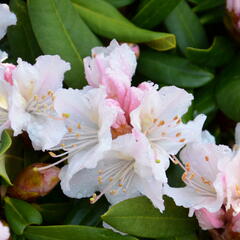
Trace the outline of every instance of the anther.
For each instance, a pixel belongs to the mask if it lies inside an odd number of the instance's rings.
[[[209,157],[207,156],[205,156],[205,161],[209,161]]]
[[[178,133],[177,132],[175,136],[177,137],[180,137],[181,135],[181,133],[179,132]]]
[[[183,138],[178,141],[180,142],[185,142],[185,138]]]
[[[62,117],[67,118],[71,117],[70,116],[70,114],[66,113],[64,113],[63,112]]]

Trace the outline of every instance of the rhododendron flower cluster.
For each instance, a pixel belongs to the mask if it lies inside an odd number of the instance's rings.
[[[15,65],[6,62],[8,55],[0,50],[0,135],[4,129],[11,129],[14,136],[27,133],[35,150],[47,151],[54,161],[52,164],[38,163],[25,169],[16,180],[15,186],[10,188],[8,193],[27,200],[46,195],[59,181],[64,194],[72,198],[90,198],[90,203],[95,203],[104,195],[112,205],[124,200],[138,196],[146,196],[162,213],[165,209],[163,195],[173,198],[176,204],[189,209],[189,217],[195,215],[202,229],[206,230],[223,228],[230,232],[240,232],[240,180],[239,176],[240,162],[240,123],[236,128],[234,149],[224,145],[217,145],[213,136],[202,128],[207,117],[203,114],[198,115],[191,121],[185,122],[184,117],[192,103],[193,95],[185,90],[174,86],[160,87],[149,81],[133,87],[132,80],[135,73],[140,48],[124,43],[120,44],[113,39],[108,47],[97,47],[92,49],[92,55],[83,59],[87,85],[82,89],[63,88],[64,74],[71,69],[70,64],[57,55],[47,55],[39,56],[33,65],[19,58]],[[5,34],[8,26],[16,24],[16,17],[5,4],[0,4],[0,16],[4,16],[4,21],[0,22],[0,40]],[[186,187],[177,188],[170,186],[166,172],[171,164],[182,169],[182,179]],[[10,237],[9,228],[0,221],[0,240],[6,240]],[[240,5],[234,1],[228,1],[228,9],[238,15]],[[58,169],[56,165],[63,168]]]

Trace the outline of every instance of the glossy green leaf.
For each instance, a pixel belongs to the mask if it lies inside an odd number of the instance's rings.
[[[239,65],[240,67],[240,56],[237,57],[231,61],[230,65],[222,72],[218,78],[218,82],[216,92],[216,96],[218,107],[230,118],[236,121],[240,121],[240,70]]]
[[[177,40],[177,44],[183,53],[185,53],[186,49],[186,47],[203,48],[207,48],[208,47],[208,43],[206,34],[204,29],[200,22],[199,18],[197,16],[192,10],[185,0],[184,0],[180,2],[180,3],[169,15],[166,19],[165,22],[166,26],[169,31],[170,32],[176,35]]]
[[[157,50],[168,50],[174,48],[176,44],[175,40],[175,36],[173,34],[157,32],[142,29],[136,26],[132,23],[119,12],[113,6],[102,0],[93,0],[89,1],[81,0],[72,0],[73,4],[80,15],[94,32],[99,35],[111,39],[115,38],[118,40],[124,42],[141,43],[145,43],[151,47]]]
[[[71,63],[71,70],[66,73],[66,85],[73,87],[81,87],[86,84],[84,75],[82,58],[90,54],[92,48],[101,44],[80,17],[73,7],[69,0],[29,0],[28,5],[29,13],[34,32],[41,48],[45,54],[58,54],[65,60]]]
[[[192,235],[180,236],[170,238],[158,239],[159,240],[199,240],[196,234],[190,234]]]
[[[136,0],[104,0],[111,4],[115,7],[118,8],[126,6],[131,4]]]
[[[4,209],[8,224],[9,223],[10,227],[15,234],[19,235],[23,234],[24,229],[29,225],[34,224],[41,224],[42,222],[42,218],[40,213],[30,204],[24,201],[12,198],[7,197],[3,200],[5,200],[5,204]]]
[[[233,57],[235,53],[235,48],[233,42],[227,38],[223,37],[216,37],[213,42],[213,43],[210,48],[206,49],[200,49],[188,47],[186,50],[186,55],[192,62],[202,66],[215,67],[219,67],[229,62]]]
[[[64,225],[61,225],[57,226],[37,227],[33,226],[29,227],[25,230],[24,235],[28,240],[137,240],[137,239],[133,237],[123,236],[110,230],[99,228],[84,226],[73,226],[69,225],[65,226]]]
[[[111,207],[107,213],[102,216],[103,220],[110,225],[120,231],[137,236],[141,237],[152,238],[170,237],[188,235],[186,234],[194,233],[197,227],[196,220],[188,217],[188,210],[180,207],[175,206],[174,202],[168,198],[165,199],[165,205],[166,209],[162,214],[158,209],[154,208],[150,201],[145,197],[139,197],[137,198],[129,199],[121,202]]]
[[[193,8],[194,13],[195,12],[199,12],[208,10],[221,6],[225,5],[226,0],[202,0],[197,6]]]
[[[213,74],[194,65],[184,58],[174,55],[161,53],[154,51],[142,51],[139,61],[138,67],[138,71],[149,79],[155,82],[160,83],[164,83],[170,85],[175,85],[181,87],[196,88],[202,86],[212,80],[214,76]]]
[[[207,12],[202,15],[201,14],[200,20],[201,24],[205,25],[208,24],[214,24],[218,23],[222,24],[222,22],[226,12],[225,8],[221,7],[217,8],[216,8],[212,10],[207,11]]]
[[[214,93],[216,82],[214,81],[197,90],[194,95],[194,115],[197,115],[201,113],[208,115],[217,110],[217,106],[215,98]]]
[[[14,57],[16,60],[19,56],[20,57],[24,60],[29,62],[34,63],[36,58],[41,55],[41,51],[39,47],[33,32],[32,29],[28,15],[26,3],[22,0],[12,0],[10,1],[10,5],[11,11],[12,11],[16,14],[17,18],[17,25],[15,26],[11,26],[8,30],[8,38],[11,50],[11,53]]]
[[[0,176],[4,179],[7,184],[12,185],[12,184],[8,176],[6,169],[5,163],[6,159],[6,155],[4,154],[10,147],[12,143],[12,141],[9,133],[5,130],[3,132],[1,136],[0,149]]]
[[[144,2],[141,6],[141,7],[137,13],[133,18],[132,21],[137,25],[144,28],[152,28],[156,26],[162,22],[177,5],[178,4],[179,4],[181,0],[173,0],[169,1],[163,0],[151,0]]]
[[[34,204],[33,207],[35,207],[41,214],[43,218],[44,223],[53,225],[54,224],[62,224],[67,215],[71,209],[72,204],[68,203],[49,203],[45,204]]]
[[[78,200],[66,216],[64,223],[64,224],[73,225],[79,225],[96,226],[102,221],[101,219],[101,215],[105,213],[108,209],[109,207],[109,203],[105,200],[107,199],[102,198],[94,204],[90,203],[89,199],[84,199]]]

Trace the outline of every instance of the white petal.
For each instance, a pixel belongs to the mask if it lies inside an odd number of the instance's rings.
[[[36,116],[32,115],[30,121],[25,127],[24,129],[28,132],[29,138],[31,139],[33,146],[35,150],[40,150],[44,151],[51,148],[55,146],[59,143],[66,132],[66,129],[62,120],[54,119],[53,119],[49,117],[40,116]]]
[[[26,101],[21,95],[15,87],[13,87],[13,88],[10,100],[8,101],[10,102],[9,107],[9,118],[11,123],[11,127],[14,131],[14,136],[16,136],[21,133],[22,133],[22,131],[29,123],[31,119],[31,115],[27,112],[25,110],[27,103]]]
[[[55,91],[60,88],[62,87],[64,78],[64,73],[69,70],[70,70],[70,64],[61,59],[58,55],[52,55],[54,56],[48,55],[43,55],[45,56],[41,56],[36,59],[36,63],[34,66],[38,71],[39,73],[39,77],[41,82],[38,91],[38,95],[42,95],[46,94],[49,90]]]
[[[162,190],[163,184],[161,181],[157,181],[152,178],[153,179],[150,179],[138,178],[137,185],[139,191],[144,195],[150,199],[154,206],[160,210],[162,212],[163,212],[165,208],[164,205],[163,197],[163,192]]]
[[[235,131],[235,141],[236,145],[240,146],[240,124],[239,122],[236,126]]]
[[[0,39],[2,39],[6,33],[7,27],[13,25],[15,25],[17,20],[15,14],[11,13],[7,4],[0,4],[0,20],[1,18],[0,25]]]
[[[202,132],[202,140],[200,140],[204,143],[211,143],[216,144],[215,138],[209,131],[205,130]]]
[[[0,50],[0,63],[4,61],[8,58],[8,54],[5,52]]]
[[[192,187],[176,188],[172,188],[166,185],[164,187],[164,193],[168,196],[173,198],[177,206],[182,206],[186,208],[190,208],[190,211],[189,216],[192,216],[194,211],[202,208],[206,208],[209,212],[214,212],[218,211],[221,207],[223,203],[223,189],[219,197],[215,196],[210,196],[202,195]]]
[[[91,197],[98,189],[97,176],[97,172],[94,168],[93,170],[84,169],[80,171],[73,176],[69,182],[68,169],[68,165],[66,165],[66,166],[62,168],[59,176],[61,180],[61,187],[65,195],[66,195],[72,198],[78,198]]]
[[[202,177],[204,177],[212,182],[214,182],[219,171],[222,167],[222,165],[223,165],[230,161],[231,157],[232,157],[232,153],[231,149],[226,146],[222,145],[209,144],[205,143],[194,143],[190,144],[186,144],[188,145],[180,152],[180,158],[186,165],[187,161],[189,164],[190,162],[191,170],[196,172]]]
[[[10,236],[10,232],[8,227],[3,225],[3,224],[0,220],[0,240],[8,240]]]

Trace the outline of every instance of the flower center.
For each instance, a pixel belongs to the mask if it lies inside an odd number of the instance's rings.
[[[111,131],[112,135],[112,139],[116,139],[119,136],[127,134],[132,132],[132,128],[131,126],[127,124],[124,124],[120,126],[117,128],[113,128],[112,126]]]
[[[28,106],[26,107],[26,111],[30,113],[38,115],[42,115],[50,117],[56,117],[56,113],[55,113],[53,104],[55,97],[52,91],[48,91],[48,93],[47,95],[37,96],[35,95],[29,102]]]
[[[126,194],[128,188],[130,185],[133,179],[135,174],[134,171],[134,160],[120,160],[115,163],[111,164],[110,164],[103,169],[98,170],[99,177],[98,175],[98,184],[100,185],[104,185],[103,189],[99,195],[94,194],[90,200],[91,203],[94,203],[100,199],[104,194],[108,192],[112,195],[116,195],[117,194],[121,191]]]

